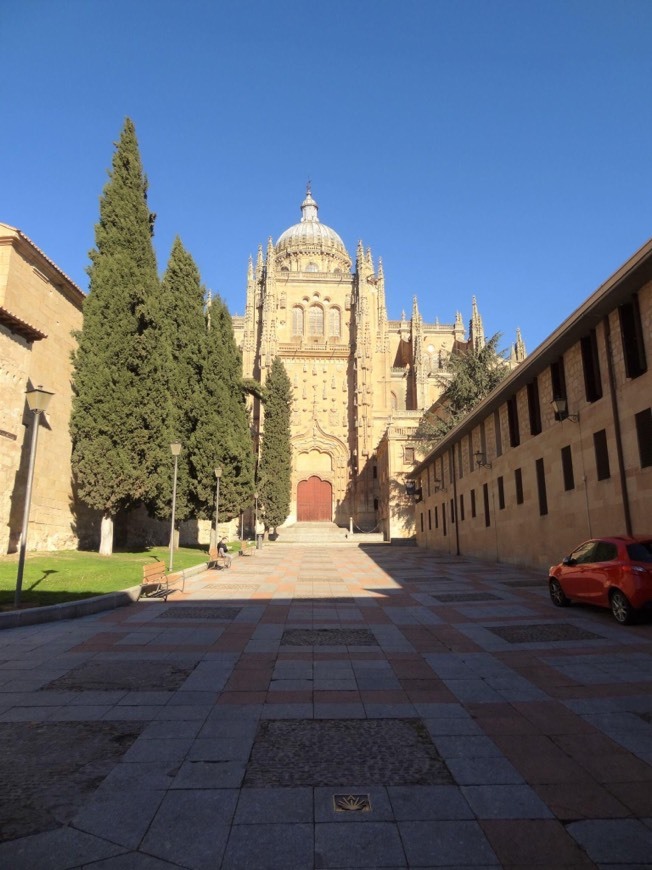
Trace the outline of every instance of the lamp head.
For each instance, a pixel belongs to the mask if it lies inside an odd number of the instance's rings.
[[[172,456],[176,457],[180,455],[182,447],[181,443],[175,442],[170,444],[170,448]]]
[[[51,392],[43,390],[42,386],[39,385],[38,387],[34,387],[26,391],[26,397],[29,409],[35,412],[42,412],[46,411],[51,399],[54,394]]]
[[[222,474],[222,468],[218,466],[218,467],[215,468],[215,475],[218,480],[221,478]]]

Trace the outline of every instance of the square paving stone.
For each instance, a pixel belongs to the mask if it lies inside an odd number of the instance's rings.
[[[0,766],[3,786],[0,790],[0,840],[9,840],[57,828],[68,823],[84,803],[88,795],[96,789],[138,737],[144,725],[134,722],[95,722],[37,723],[0,723]]]
[[[44,689],[79,691],[106,690],[175,691],[182,685],[195,667],[195,663],[181,665],[166,661],[91,661],[74,668],[65,675],[44,686]]]
[[[291,646],[376,646],[377,642],[373,633],[366,629],[288,629],[283,632],[280,645]]]
[[[557,623],[553,624],[517,625],[494,627],[489,627],[490,631],[510,643],[555,642],[602,639],[599,635],[570,624]]]
[[[387,719],[264,720],[260,722],[245,776],[244,787],[307,786],[336,786],[340,788],[356,783],[391,785],[424,785],[453,783],[451,774],[438,753],[423,723],[417,719]]]

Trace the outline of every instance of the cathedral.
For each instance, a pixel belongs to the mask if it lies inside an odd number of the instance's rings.
[[[409,439],[423,413],[440,397],[449,354],[484,344],[483,323],[474,297],[468,335],[459,311],[452,323],[424,323],[414,296],[409,320],[403,311],[400,321],[388,319],[382,259],[375,264],[370,251],[359,241],[354,262],[337,232],[320,221],[317,204],[308,185],[299,222],[286,229],[274,244],[270,237],[265,253],[260,246],[255,264],[250,260],[247,276],[245,315],[233,317],[236,340],[242,352],[244,376],[263,382],[275,356],[281,357],[293,388],[291,419],[292,451],[291,511],[286,522],[332,522],[361,531],[382,531],[386,539],[412,536],[411,511],[401,509],[402,480],[415,463],[415,442]],[[252,416],[256,445],[264,435],[264,406],[254,400]],[[526,353],[519,334],[511,358],[517,363]]]

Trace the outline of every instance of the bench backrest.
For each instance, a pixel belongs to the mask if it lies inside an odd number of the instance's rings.
[[[160,579],[164,579],[166,575],[166,566],[164,562],[158,561],[159,562],[148,563],[143,566],[143,583],[153,583]]]

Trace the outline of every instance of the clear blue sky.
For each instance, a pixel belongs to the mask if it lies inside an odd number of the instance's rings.
[[[488,335],[500,330],[506,347],[519,325],[530,352],[652,234],[652,0],[330,0],[322,3],[275,0],[0,0],[0,33],[3,49],[0,220],[20,228],[84,289],[99,199],[125,115],[134,119],[150,187],[149,204],[157,214],[155,244],[161,272],[177,233],[197,261],[205,285],[224,297],[232,313],[243,313],[247,257],[300,218],[299,206],[309,177],[322,221],[337,230],[352,254],[359,239],[384,261],[390,318],[398,318],[416,293],[424,319],[450,322],[459,308],[467,324],[475,293]]]

